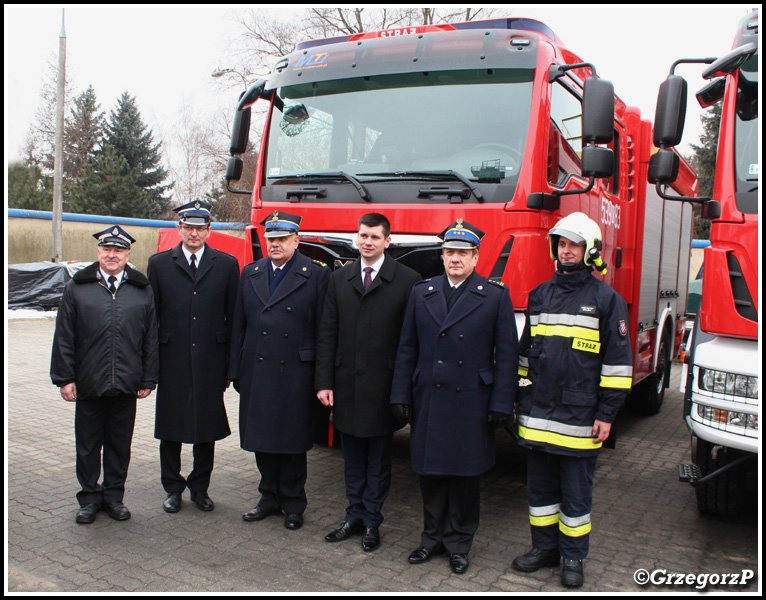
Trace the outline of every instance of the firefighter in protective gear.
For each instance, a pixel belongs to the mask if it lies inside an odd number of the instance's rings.
[[[545,566],[558,566],[563,555],[562,584],[569,586],[582,586],[584,580],[582,560],[588,555],[593,475],[598,454],[632,382],[632,355],[628,332],[627,304],[612,288],[593,276],[593,269],[604,262],[600,259],[601,236],[599,226],[583,213],[574,213],[559,221],[549,233],[552,257],[556,262],[556,272],[551,280],[538,286],[530,293],[525,325],[520,344],[519,390],[518,399],[519,443],[528,450],[528,498],[533,549],[512,562],[515,569],[529,573]]]

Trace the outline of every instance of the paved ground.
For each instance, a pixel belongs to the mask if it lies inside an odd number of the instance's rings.
[[[393,486],[385,510],[381,547],[371,555],[361,552],[359,537],[334,546],[324,542],[322,537],[342,519],[345,504],[342,480],[342,458],[339,451],[319,446],[309,453],[308,506],[305,525],[300,531],[286,531],[281,518],[273,517],[259,523],[244,523],[240,515],[256,503],[258,475],[252,454],[240,450],[236,435],[219,442],[210,494],[217,506],[213,513],[199,512],[186,498],[181,512],[170,516],[160,509],[165,496],[159,481],[158,443],[153,437],[154,395],[139,403],[125,502],[134,516],[127,522],[115,522],[102,512],[92,526],[75,524],[77,482],[74,473],[73,405],[63,402],[48,375],[54,321],[9,321],[6,345],[7,409],[7,573],[6,590],[12,592],[436,592],[562,592],[558,569],[546,569],[528,576],[510,569],[512,559],[530,547],[523,454],[507,436],[501,436],[496,467],[482,479],[482,522],[471,553],[469,571],[461,576],[452,574],[443,555],[420,567],[407,564],[406,557],[419,543],[421,504],[416,477],[408,463],[408,435],[402,431],[395,437]],[[617,449],[602,452],[596,473],[591,549],[583,592],[695,592],[695,585],[661,584],[663,574],[716,575],[751,571],[755,574],[747,586],[707,586],[708,592],[760,591],[759,518],[754,507],[749,515],[733,520],[702,518],[697,512],[693,489],[677,482],[676,464],[688,460],[688,433],[680,417],[679,366],[674,365],[673,387],[659,416],[640,418],[623,413],[618,420],[619,436]],[[232,430],[237,431],[237,394],[230,390],[225,397]],[[655,574],[656,585],[639,586],[633,579],[638,568]]]

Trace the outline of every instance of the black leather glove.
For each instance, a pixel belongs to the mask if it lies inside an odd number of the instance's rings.
[[[410,416],[410,406],[406,404],[392,404],[391,407],[392,413],[396,424],[398,428],[402,428],[409,422]]]
[[[495,429],[502,427],[505,427],[511,418],[511,415],[504,413],[490,411],[488,414],[488,423]]]

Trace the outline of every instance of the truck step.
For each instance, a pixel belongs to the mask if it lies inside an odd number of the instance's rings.
[[[703,477],[701,470],[697,465],[691,464],[678,464],[679,482],[691,483],[700,479]]]

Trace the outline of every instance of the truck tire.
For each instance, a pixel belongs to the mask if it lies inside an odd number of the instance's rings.
[[[746,495],[746,470],[742,467],[736,467],[713,479],[708,483],[695,488],[699,513],[705,515],[728,517],[738,516],[742,511]],[[693,446],[696,443],[696,451],[693,447],[693,460],[699,467],[704,476],[730,463],[741,455],[735,450],[723,447],[718,447],[713,458],[715,446],[709,442],[695,437],[692,441]]]
[[[665,391],[669,379],[671,339],[666,331],[662,337],[660,343],[656,370],[632,389],[626,400],[626,404],[631,411],[638,414],[655,415],[660,411],[664,400]]]

